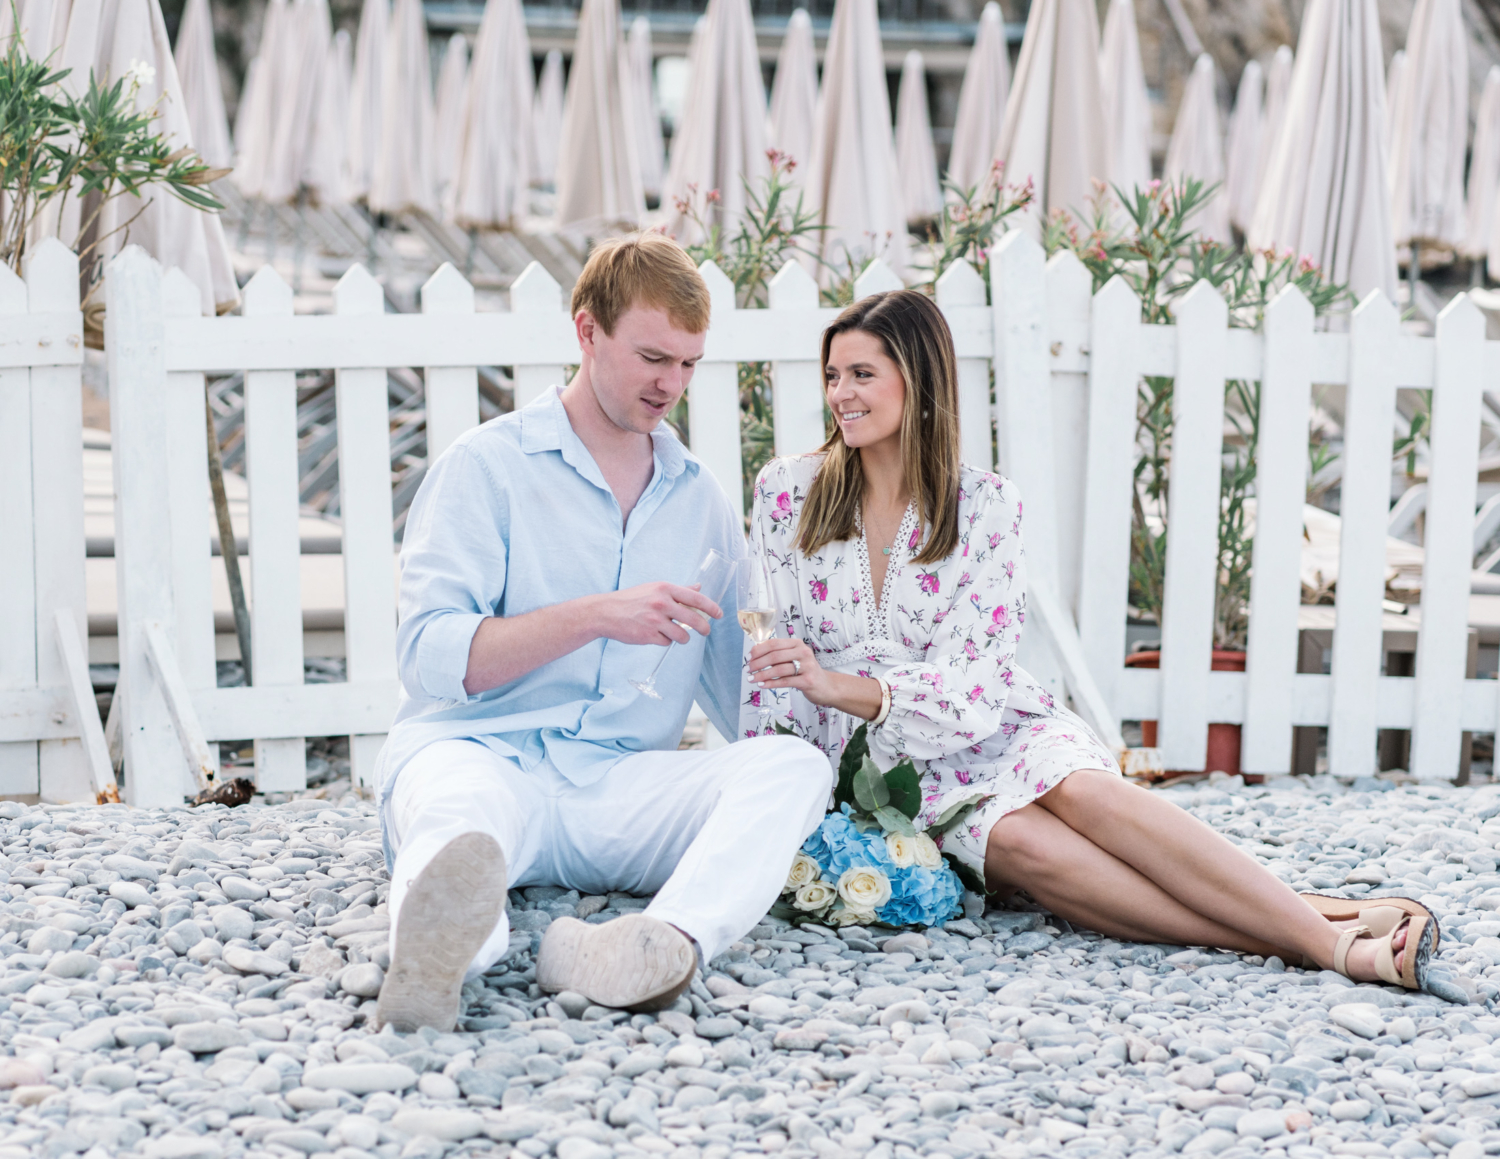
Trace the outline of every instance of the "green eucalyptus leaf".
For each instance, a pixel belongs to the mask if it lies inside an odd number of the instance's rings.
[[[779,722],[775,722],[774,727],[776,735],[795,736],[799,735],[795,731],[785,726]]]
[[[886,832],[895,833],[910,837],[915,835],[916,830],[911,821],[904,813],[894,806],[887,805],[874,810],[874,817]]]
[[[909,818],[914,818],[921,809],[920,777],[910,759],[902,762],[885,774],[885,783],[889,791],[891,804]]]
[[[835,808],[847,803],[852,806],[856,803],[854,798],[853,779],[868,751],[867,726],[862,723],[851,736],[841,756],[839,767],[839,773],[834,795]]]
[[[950,805],[936,820],[930,828],[936,831],[942,831],[952,826],[971,811],[977,803],[984,799],[988,794],[981,792],[970,795]]]
[[[872,813],[889,803],[890,795],[882,775],[872,761],[867,757],[860,768],[855,774],[853,787],[856,804],[866,812]]]

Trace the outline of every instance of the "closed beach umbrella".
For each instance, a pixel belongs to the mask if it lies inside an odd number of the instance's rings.
[[[1248,61],[1243,70],[1230,120],[1226,150],[1226,185],[1231,223],[1243,232],[1247,230],[1253,212],[1257,189],[1257,168],[1260,140],[1263,133],[1263,102],[1264,74],[1259,62]]]
[[[364,0],[355,43],[349,113],[349,143],[347,152],[348,190],[352,200],[368,199],[380,150],[383,115],[383,95],[389,16],[389,0]]]
[[[32,60],[45,60],[60,48],[65,38],[72,7],[70,0],[8,0],[0,8],[0,41],[8,42],[15,32],[16,16],[19,12],[22,47]]]
[[[690,58],[690,73],[682,120],[675,133],[663,204],[717,190],[721,198],[717,205],[697,205],[707,225],[723,225],[729,233],[745,211],[747,187],[757,191],[769,168],[766,153],[766,103],[749,0],[709,0],[701,36],[696,37]],[[685,216],[673,215],[671,231],[685,241],[697,241],[696,226]]]
[[[961,86],[948,165],[948,179],[963,191],[982,186],[988,177],[1006,114],[1006,104],[1011,82],[1008,52],[1001,9],[995,0],[989,0],[982,10]]]
[[[1033,0],[997,150],[1008,184],[1032,183],[1035,199],[1020,215],[1034,236],[1040,237],[1042,224],[1054,211],[1063,210],[1085,219],[1096,181],[1106,176],[1106,152],[1099,66],[1099,32],[1093,0]]]
[[[1111,0],[1103,31],[1100,54],[1101,92],[1105,120],[1106,180],[1130,198],[1135,188],[1146,188],[1152,179],[1151,156],[1152,114],[1141,58],[1138,33],[1132,0]]]
[[[236,122],[234,179],[239,189],[248,197],[263,197],[267,190],[274,162],[281,93],[284,89],[293,28],[288,0],[269,0],[264,13],[258,49],[242,96],[240,112]]]
[[[814,130],[817,114],[818,84],[815,44],[810,18],[805,9],[797,8],[790,17],[778,57],[770,98],[769,145],[792,158],[803,171],[810,164]]]
[[[618,0],[584,0],[564,108],[556,175],[558,225],[591,229],[603,226],[637,226],[645,210],[640,165],[629,120],[626,70],[622,58]]]
[[[1207,187],[1217,185],[1218,189],[1199,210],[1190,223],[1197,232],[1206,238],[1225,243],[1231,240],[1227,200],[1223,187],[1225,173],[1222,130],[1215,92],[1215,67],[1212,57],[1205,53],[1198,57],[1183,94],[1164,163],[1164,179],[1175,184],[1186,178],[1197,178]]]
[[[469,57],[467,38],[460,32],[450,37],[439,69],[435,101],[436,132],[434,166],[439,202],[445,202],[456,175],[462,126],[463,108],[468,79]]]
[[[421,0],[395,0],[386,48],[380,146],[369,194],[369,205],[372,211],[392,213],[435,209],[434,120],[429,48]]]
[[[638,15],[631,23],[628,36],[629,67],[634,99],[634,123],[637,130],[636,137],[642,172],[643,189],[647,197],[660,198],[663,186],[665,161],[665,149],[660,115],[655,96],[654,61],[649,18]]]
[[[809,204],[825,228],[818,237],[824,259],[845,270],[852,258],[882,258],[898,276],[904,273],[908,262],[905,213],[896,159],[876,0],[836,0],[825,56],[821,100],[813,148],[813,162],[806,180]]]
[[[555,182],[558,150],[562,125],[565,95],[563,59],[561,52],[555,49],[547,53],[535,93],[532,116],[533,133],[537,162],[537,166],[533,179],[538,185],[551,185]]]
[[[85,90],[90,72],[101,78],[122,78],[135,69],[141,83],[136,96],[137,108],[157,107],[159,114],[152,127],[175,148],[191,145],[191,127],[158,0],[76,0],[57,64],[73,71],[63,82],[77,92]],[[100,240],[96,254],[107,260],[127,244],[140,245],[166,268],[180,267],[198,288],[203,312],[210,315],[233,307],[240,299],[219,217],[190,207],[165,191],[156,188],[143,194],[142,201],[128,195],[107,202],[90,232]],[[71,242],[78,223],[75,218],[65,222],[60,236]],[[128,241],[122,226],[130,221]]]
[[[1484,257],[1488,251],[1497,188],[1500,184],[1500,66],[1491,66],[1486,78],[1477,115],[1467,187],[1467,229],[1463,255],[1472,258]]]
[[[304,184],[314,204],[325,206],[344,203],[349,200],[348,169],[349,115],[353,48],[349,34],[342,30],[335,34],[328,46],[308,160],[304,170]]]
[[[1392,56],[1387,69],[1386,82],[1387,111],[1385,121],[1386,146],[1389,155],[1391,140],[1394,129],[1397,104],[1397,96],[1401,89],[1406,65],[1406,53],[1404,49],[1398,49]]]
[[[305,186],[313,132],[332,36],[332,29],[327,0],[295,0],[284,19],[290,29],[279,47],[283,55],[275,110],[276,114],[267,171],[260,195],[274,203],[292,203]]]
[[[183,91],[185,108],[195,147],[205,163],[218,169],[232,165],[232,147],[215,50],[209,0],[188,0],[180,24],[174,57]]]
[[[938,215],[942,208],[942,194],[939,186],[935,151],[930,121],[924,61],[919,50],[909,50],[904,59],[898,95],[896,123],[896,155],[902,182],[903,197],[908,223],[919,223]]]
[[[1394,236],[1397,246],[1413,243],[1457,249],[1466,238],[1463,179],[1468,130],[1467,40],[1459,0],[1416,0],[1406,42],[1407,57],[1396,102],[1389,165]]]
[[[1257,203],[1264,185],[1265,175],[1276,139],[1284,125],[1295,55],[1290,47],[1282,45],[1274,53],[1265,74],[1265,90],[1255,183]],[[1243,227],[1248,232],[1248,220]]]
[[[489,0],[478,32],[462,113],[456,176],[452,198],[452,215],[467,228],[497,228],[511,224],[528,212],[535,160],[530,118],[534,99],[530,45],[519,0]]]
[[[1283,127],[1274,146],[1248,237],[1250,247],[1310,256],[1330,281],[1348,285],[1357,298],[1377,288],[1394,298],[1397,285],[1384,145],[1384,73],[1377,0],[1310,0],[1303,21]]]

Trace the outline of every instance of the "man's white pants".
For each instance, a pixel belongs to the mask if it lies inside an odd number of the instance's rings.
[[[404,894],[426,865],[449,841],[469,831],[490,834],[504,852],[509,888],[551,884],[597,896],[612,891],[656,895],[645,911],[695,938],[706,962],[757,925],[783,888],[793,856],[822,818],[832,784],[827,757],[798,738],[753,737],[713,751],[646,752],[621,759],[598,782],[580,787],[567,780],[547,761],[528,772],[474,740],[441,741],[426,747],[401,770],[390,799],[389,827],[396,853],[389,900],[393,947]],[[504,913],[469,967],[468,978],[476,977],[507,953],[509,921]]]

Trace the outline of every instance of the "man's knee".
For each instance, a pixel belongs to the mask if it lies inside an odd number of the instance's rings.
[[[760,786],[773,785],[777,792],[796,798],[804,798],[822,808],[833,788],[833,773],[827,756],[810,743],[794,736],[779,735],[751,738],[735,743],[734,748],[744,747],[748,759],[739,766],[738,775]]]

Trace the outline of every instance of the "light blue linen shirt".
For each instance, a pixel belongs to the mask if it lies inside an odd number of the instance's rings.
[[[528,770],[545,760],[580,787],[600,779],[616,760],[636,752],[675,749],[695,695],[722,735],[735,736],[741,680],[743,635],[737,626],[732,579],[708,638],[692,632],[689,644],[672,647],[656,679],[660,701],[642,695],[629,681],[646,677],[662,655],[662,648],[598,639],[505,685],[471,696],[463,688],[472,637],[483,618],[521,614],[581,597],[656,581],[690,584],[710,547],[733,559],[745,553],[744,533],[720,485],[664,423],[652,434],[654,475],[627,520],[592,456],[573,430],[555,386],[532,404],[466,432],[432,465],[412,504],[401,553],[397,653],[401,690],[397,715],[378,763],[383,806],[401,770],[421,748],[443,739],[473,738]]]

